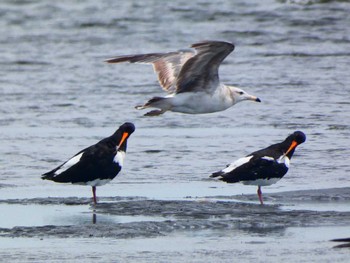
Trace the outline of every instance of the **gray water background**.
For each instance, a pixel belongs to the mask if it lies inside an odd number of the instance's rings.
[[[38,198],[56,197],[64,203],[65,198],[76,197],[90,200],[91,194],[89,187],[62,185],[40,180],[40,175],[55,167],[80,150],[111,134],[125,121],[134,122],[136,130],[129,140],[127,156],[123,170],[111,183],[96,190],[102,201],[116,196],[165,200],[181,200],[185,198],[214,198],[223,195],[227,200],[231,195],[252,194],[249,202],[257,203],[254,186],[229,185],[207,178],[212,172],[251,152],[282,140],[295,130],[302,130],[307,136],[307,141],[298,147],[287,175],[277,184],[262,189],[264,194],[299,190],[345,188],[349,187],[350,84],[350,4],[346,1],[180,1],[18,1],[2,0],[0,6],[0,189],[3,208],[9,215],[1,219],[0,227],[9,228],[20,225],[46,225],[50,223],[62,224],[73,221],[69,216],[74,210],[48,208],[35,210],[35,205],[26,210],[20,205],[8,205],[6,200],[18,199],[19,203]],[[243,102],[223,112],[201,115],[188,115],[168,112],[157,118],[142,117],[144,112],[135,110],[134,106],[144,102],[153,96],[163,95],[150,65],[108,64],[103,60],[117,55],[169,51],[185,48],[200,40],[223,40],[235,43],[236,47],[233,53],[227,57],[220,69],[221,80],[226,83],[236,85],[261,98],[262,103]],[[330,204],[327,208],[316,203],[307,208],[323,210],[331,209],[349,211],[348,206]],[[67,216],[57,221],[57,215],[66,212]],[[279,204],[279,200],[267,199],[267,203]],[[26,217],[27,210],[36,212]]]

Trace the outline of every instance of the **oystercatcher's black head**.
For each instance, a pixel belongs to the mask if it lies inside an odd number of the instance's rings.
[[[135,131],[135,127],[133,123],[129,122],[128,122],[124,123],[124,124],[120,126],[118,130],[123,131],[121,132],[126,132],[130,134],[131,134]]]
[[[299,131],[295,131],[295,132],[287,137],[285,141],[286,145],[288,145],[288,148],[284,155],[288,156],[289,160],[292,156],[296,147],[300,144],[306,141],[306,136],[303,132]]]
[[[306,136],[303,132],[299,131],[295,131],[291,136],[292,136],[295,141],[296,141],[298,145],[304,142],[305,142],[306,138]]]
[[[126,149],[126,142],[129,136],[135,131],[135,127],[133,123],[127,122],[125,123],[119,127],[115,134],[117,138],[118,142],[118,146],[117,149],[120,150],[118,149],[125,151]]]

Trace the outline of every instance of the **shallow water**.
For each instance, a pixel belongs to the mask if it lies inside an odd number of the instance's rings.
[[[340,194],[336,189],[309,192],[302,191],[285,192],[280,204],[271,204],[262,206],[254,202],[220,201],[231,197],[217,197],[202,199],[187,198],[186,200],[153,200],[142,198],[107,198],[92,208],[86,205],[86,199],[72,198],[45,198],[4,200],[1,209],[7,211],[6,205],[15,207],[22,206],[22,213],[45,215],[46,218],[33,222],[33,218],[22,218],[12,223],[23,222],[15,226],[6,226],[0,229],[0,250],[3,260],[19,260],[50,261],[80,259],[86,261],[96,261],[101,262],[115,260],[122,262],[132,262],[138,259],[142,262],[185,261],[193,262],[216,261],[230,262],[232,255],[241,260],[262,262],[266,260],[270,262],[288,261],[307,262],[333,261],[346,262],[348,258],[348,250],[335,248],[338,244],[329,241],[335,238],[346,237],[349,227],[350,211],[318,210],[304,210],[294,204],[292,209],[285,209],[288,204],[300,201],[319,206],[324,202],[333,203],[335,206],[341,202],[349,202],[349,189]],[[276,198],[281,194],[266,194],[269,200]],[[330,196],[327,200],[321,196]],[[247,195],[248,199],[254,197]]]
[[[161,1],[61,1],[53,3],[45,1],[6,0],[0,3],[0,143],[0,208],[3,215],[0,219],[0,255],[7,261],[56,261],[80,259],[103,262],[118,258],[123,262],[169,262],[174,261],[201,262],[205,259],[230,263],[233,255],[238,260],[315,262],[320,259],[327,261],[346,261],[346,253],[332,250],[333,245],[327,240],[349,236],[349,190],[350,84],[349,66],[350,6],[346,1],[187,1],[177,0],[165,4]],[[237,48],[225,61],[220,69],[221,79],[226,83],[236,85],[261,98],[262,103],[245,102],[219,113],[200,115],[187,115],[169,112],[158,118],[147,118],[133,107],[152,97],[163,94],[149,65],[110,65],[102,61],[113,56],[136,53],[169,51],[184,48],[203,39],[221,39],[234,42]],[[125,164],[119,176],[109,184],[96,190],[101,203],[95,208],[91,207],[91,188],[57,184],[39,179],[41,174],[55,167],[83,148],[113,133],[116,128],[125,121],[134,122],[136,130],[129,140]],[[262,188],[267,206],[262,209],[258,204],[255,186],[230,185],[210,179],[209,175],[237,158],[281,140],[294,130],[301,130],[307,134],[307,141],[298,147],[287,175],[275,185]],[[247,231],[238,225],[238,215],[243,216],[255,231]],[[267,219],[261,231],[257,213]],[[282,217],[284,224],[276,224],[274,214]],[[312,216],[308,225],[301,218]],[[73,248],[82,243],[84,248],[77,250]]]
[[[222,262],[232,262],[232,257],[238,258],[248,261],[263,262],[263,259],[272,262],[289,261],[306,262],[321,262],[330,257],[334,260],[340,262],[346,262],[348,255],[348,251],[339,249],[333,249],[325,240],[331,237],[333,233],[341,233],[347,228],[341,227],[324,227],[320,228],[307,228],[302,231],[298,228],[288,228],[285,232],[287,238],[276,234],[268,238],[259,236],[246,235],[235,231],[218,232],[202,230],[199,235],[187,232],[182,232],[154,238],[128,239],[124,240],[99,238],[89,239],[66,239],[62,243],[62,239],[52,238],[42,240],[35,238],[30,239],[18,238],[15,245],[13,239],[5,238],[0,241],[6,241],[5,247],[9,252],[3,254],[3,260],[15,260],[20,257],[24,260],[40,262],[45,262],[42,258],[47,258],[59,261],[75,260],[88,258],[95,262],[115,261],[120,262],[166,262],[171,258],[175,259],[174,262],[184,261],[189,262],[210,262],[218,260]],[[26,247],[30,249],[27,254],[23,254],[20,247]],[[75,247],[78,242],[80,244],[78,252]],[[293,260],[290,259],[293,254]]]

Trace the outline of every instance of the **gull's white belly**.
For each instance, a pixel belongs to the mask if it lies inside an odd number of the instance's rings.
[[[194,114],[209,113],[213,112],[222,111],[232,106],[233,103],[216,93],[210,94],[203,92],[186,92],[184,93],[176,94],[176,96],[171,97],[171,101],[172,107],[170,111],[187,113]]]

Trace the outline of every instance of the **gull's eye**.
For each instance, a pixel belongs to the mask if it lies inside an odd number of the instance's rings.
[[[243,95],[245,93],[241,91],[237,93],[240,95]]]

